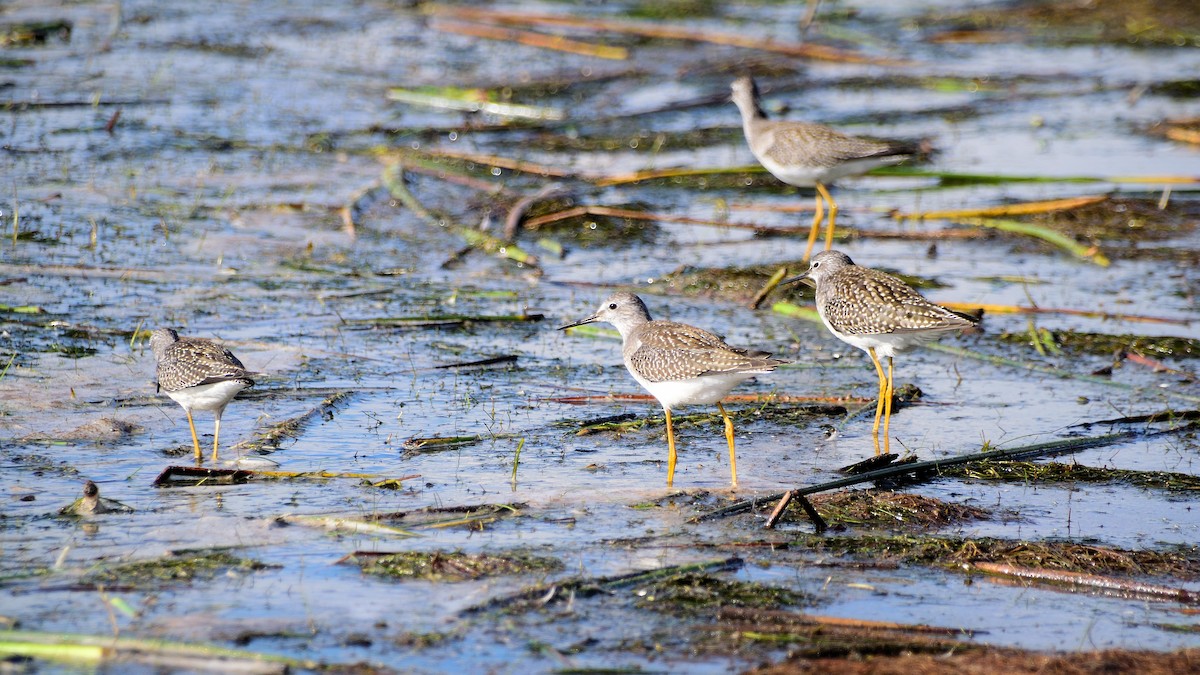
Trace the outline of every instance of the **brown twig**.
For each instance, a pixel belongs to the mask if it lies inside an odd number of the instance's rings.
[[[1033,581],[1100,589],[1145,597],[1152,597],[1192,604],[1200,603],[1200,594],[1189,590],[1142,582],[1125,580],[1085,573],[1027,567],[1000,563],[979,562],[974,564],[974,568],[987,574]]]
[[[793,498],[795,494],[795,490],[787,490],[781,497],[779,501],[767,520],[764,525],[764,529],[773,529],[781,518]]]
[[[475,37],[511,42],[533,47],[607,59],[618,60],[628,60],[628,49],[604,45],[596,45],[559,36],[490,25],[447,20],[432,21],[432,27],[437,30]]]
[[[510,209],[506,218],[504,230],[504,237],[511,241],[515,239],[518,230],[525,215],[533,205],[553,195],[557,195],[566,192],[566,188],[559,184],[550,184],[543,187],[535,193],[524,197],[517,201]]]

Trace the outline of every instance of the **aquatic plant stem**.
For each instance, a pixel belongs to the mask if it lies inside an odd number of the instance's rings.
[[[739,514],[752,509],[760,503],[777,501],[791,492],[793,497],[812,494],[902,475],[924,472],[936,472],[939,468],[975,462],[1005,459],[1014,460],[1048,456],[1107,446],[1126,441],[1182,432],[1199,426],[1195,422],[1175,428],[1147,433],[1128,431],[1090,437],[1061,439],[1009,449],[991,450],[949,458],[895,465],[853,476],[771,495],[744,500],[723,508],[693,518],[690,522],[704,522]]]

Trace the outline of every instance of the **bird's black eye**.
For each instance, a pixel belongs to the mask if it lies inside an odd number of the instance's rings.
[[[815,269],[816,268],[820,266],[820,262],[818,261],[811,263],[811,268]]]
[[[611,310],[616,310],[618,305],[616,304],[618,303],[610,303],[608,308]]]

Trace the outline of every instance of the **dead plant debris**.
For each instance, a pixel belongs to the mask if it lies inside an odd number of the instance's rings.
[[[126,586],[138,586],[155,585],[167,582],[187,582],[214,578],[220,574],[233,572],[242,573],[279,568],[256,560],[238,557],[224,550],[188,550],[170,554],[162,558],[126,563],[102,569],[90,575],[89,581],[93,582]]]
[[[1071,236],[1080,241],[1098,244],[1104,242],[1130,242],[1161,241],[1194,231],[1196,224],[1196,206],[1180,202],[1173,202],[1161,209],[1156,199],[1110,198],[1102,201],[1072,209],[1032,215],[1027,219],[1031,222],[1043,225]],[[1114,247],[1113,253],[1120,255],[1136,254],[1121,247]]]
[[[1100,356],[1109,356],[1115,353],[1130,353],[1161,358],[1200,358],[1200,340],[1185,337],[1140,335],[1129,334],[1117,335],[1069,331],[1049,331],[1044,329],[1038,333],[1043,340],[1047,337],[1058,347],[1069,352],[1090,354]],[[1032,339],[1028,331],[1000,333],[999,339],[1006,342],[1020,344],[1030,343]]]
[[[807,264],[798,259],[771,264],[724,268],[699,268],[688,266],[681,266],[657,279],[652,283],[641,288],[641,292],[668,295],[681,295],[687,297],[711,298],[742,304],[748,303],[781,267],[797,273],[808,268]],[[933,279],[922,278],[887,270],[915,288],[922,289],[941,288],[945,285]],[[793,291],[788,294],[812,296],[812,291],[802,286],[797,286],[799,290]]]
[[[926,17],[921,23],[965,31],[1010,32],[1012,41],[1022,41],[1028,34],[1055,44],[1094,44],[1107,43],[1153,47],[1200,46],[1200,16],[1190,0],[1092,0],[1082,3],[1028,2],[989,4],[976,9]]]
[[[812,504],[834,529],[850,527],[871,528],[887,528],[906,531],[917,531],[939,528],[968,521],[989,519],[992,515],[987,510],[914,494],[872,489],[868,490],[848,490],[810,496]],[[788,519],[807,522],[808,518],[797,504],[791,504],[788,509]]]
[[[1093,467],[1083,465],[1052,462],[1042,463],[1015,461],[987,461],[948,467],[940,471],[940,476],[978,480],[1047,484],[1067,482],[1106,483],[1124,483],[1144,488],[1162,489],[1172,491],[1200,491],[1200,477],[1182,473]]]
[[[660,580],[635,590],[637,607],[677,615],[695,616],[708,614],[717,608],[726,606],[765,609],[773,609],[807,603],[806,595],[789,589],[757,583],[725,580],[710,574],[691,573]]]
[[[1200,649],[1186,649],[1168,653],[1123,650],[1119,649],[1063,654],[1052,654],[1014,649],[972,646],[968,649],[959,648],[942,654],[916,653],[877,654],[868,659],[813,658],[803,654],[791,655],[786,661],[752,670],[753,675],[789,675],[801,673],[819,673],[833,675],[896,675],[916,673],[923,675],[981,675],[993,673],[1008,673],[1014,675],[1098,675],[1110,673],[1138,673],[1142,675],[1175,675],[1179,673],[1196,672],[1200,667]]]
[[[1129,574],[1155,576],[1169,576],[1184,580],[1200,578],[1200,546],[1181,547],[1164,551],[1130,550],[1065,542],[1035,542],[988,538],[970,538],[918,536],[904,534],[831,537],[810,536],[803,541],[815,551],[824,551],[848,556],[897,559],[906,563],[957,568],[965,564],[980,562],[996,562],[1022,566],[1099,574]]]
[[[947,636],[972,634],[970,630],[847,619],[841,620],[783,611],[729,607],[718,610],[716,623],[697,627],[710,636],[712,642],[705,641],[706,651],[734,651],[748,643],[769,646],[786,645],[793,660],[801,658],[887,656],[909,653],[950,653],[978,648],[974,645]]]
[[[523,552],[516,552],[504,554],[470,554],[459,551],[407,552],[382,553],[363,551],[357,551],[342,560],[359,564],[364,572],[398,579],[440,582],[461,582],[496,576],[554,572],[563,569],[563,563],[555,558],[536,556]]]

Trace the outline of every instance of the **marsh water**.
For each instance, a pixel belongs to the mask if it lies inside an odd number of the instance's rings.
[[[772,310],[774,303],[812,304],[811,291],[788,286],[755,310],[746,303],[778,266],[797,274],[813,197],[757,171],[727,92],[736,75],[755,72],[772,116],[823,122],[853,133],[929,140],[938,151],[918,168],[840,181],[839,247],[861,264],[907,275],[934,301],[1042,310],[985,312],[984,330],[897,359],[897,381],[922,390],[892,418],[893,448],[927,460],[1117,431],[1147,432],[1054,461],[1140,472],[1200,475],[1200,448],[1194,430],[1171,433],[1200,402],[1196,347],[1200,277],[1200,145],[1169,129],[1195,130],[1199,27],[1184,23],[1111,38],[1105,2],[1066,28],[1020,12],[990,23],[947,13],[946,3],[824,3],[805,32],[803,3],[674,4],[692,13],[648,19],[638,3],[520,3],[489,10],[622,21],[839,48],[877,61],[817,60],[742,46],[541,24],[515,26],[627,50],[623,60],[466,35],[463,25],[501,25],[438,3],[16,3],[0,4],[0,25],[52,25],[32,38],[8,37],[0,63],[0,411],[0,621],[22,630],[169,639],[340,664],[415,670],[523,671],[598,668],[710,672],[746,669],[787,655],[787,642],[712,640],[708,608],[657,607],[642,585],[506,613],[478,609],[527,588],[740,557],[716,578],[793,592],[777,609],[974,631],[963,643],[1071,651],[1115,647],[1164,651],[1200,645],[1195,616],[1178,603],[1000,583],[945,565],[871,565],[889,557],[841,555],[812,545],[812,525],[801,517],[764,531],[771,504],[739,517],[697,522],[694,517],[732,502],[840,478],[838,469],[874,455],[870,434],[876,379],[869,360],[814,322]],[[1097,482],[936,478],[896,489],[987,510],[990,516],[936,528],[936,536],[1077,544],[1200,558],[1197,491]],[[724,436],[715,409],[688,409],[677,420],[681,464],[668,490],[662,411],[627,374],[611,332],[558,332],[620,287],[640,293],[655,316],[695,324],[794,362],[735,391],[836,403],[840,408],[735,400],[739,486],[731,491]],[[184,411],[156,389],[146,331],[161,326],[221,341],[262,378],[224,414],[221,455],[250,469],[339,475],[155,486],[162,470],[193,463]],[[342,560],[358,551],[539,556],[559,564],[462,580],[389,578]],[[1079,197],[1105,197],[1097,206],[1046,221],[1085,251],[951,219],[897,220],[892,215]],[[554,187],[528,215],[585,206],[631,209],[663,217],[582,215],[520,230],[501,252],[471,234],[500,239],[515,202]],[[213,572],[122,578],[128,565],[201,551],[262,565],[220,564]],[[90,480],[134,512],[59,517]],[[449,103],[474,96],[531,107],[547,120],[458,110]],[[728,169],[727,173],[608,181],[644,170]],[[1123,575],[1200,592],[1195,575],[1157,576]],[[608,417],[645,423],[579,434],[582,425]],[[423,213],[388,190],[396,168]],[[483,505],[510,505],[494,517],[453,515]],[[212,416],[197,414],[202,446],[211,442]],[[255,436],[289,419],[297,422],[264,443]],[[386,521],[394,530],[331,526]],[[537,258],[513,261],[513,245]]]

